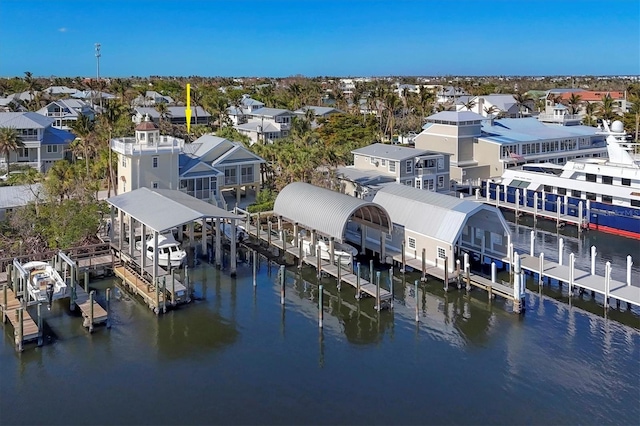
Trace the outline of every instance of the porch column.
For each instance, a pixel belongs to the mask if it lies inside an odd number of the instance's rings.
[[[157,288],[158,266],[159,255],[158,254],[158,232],[154,230],[153,241],[153,254],[154,252],[153,259],[153,271],[152,275],[153,277],[153,284],[156,291],[158,290]]]
[[[42,173],[43,172],[44,172],[41,161],[41,146],[38,146],[37,149],[37,155],[38,171]]]
[[[119,228],[118,247],[118,248],[121,253],[123,249],[124,229],[124,217],[123,213],[121,209],[119,209],[118,212],[118,224]]]

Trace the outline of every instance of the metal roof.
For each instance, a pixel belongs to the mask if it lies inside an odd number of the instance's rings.
[[[0,209],[15,208],[24,206],[36,199],[36,193],[40,198],[42,195],[42,185],[38,183],[31,185],[24,185],[4,186],[0,187]]]
[[[0,112],[0,127],[12,127],[16,129],[42,129],[50,126],[55,120],[55,119],[41,115],[35,112]]]
[[[109,198],[105,201],[157,232],[163,232],[186,223],[205,218],[242,219],[242,216],[236,215],[178,190],[152,189],[144,187]]]
[[[257,109],[250,112],[247,114],[259,118],[262,116],[267,117],[274,117],[284,115],[292,116],[294,112],[284,109],[262,107],[264,108]]]
[[[275,201],[274,212],[292,222],[296,222],[305,228],[315,230],[321,234],[330,237],[334,237],[338,242],[342,242],[347,223],[351,220],[376,229],[381,229],[385,232],[390,233],[392,229],[392,223],[386,210],[379,205],[323,188],[300,182],[294,182],[282,189]]]
[[[508,232],[508,227],[501,213],[495,207],[434,192],[418,189],[408,186],[397,184],[389,184],[380,189],[374,197],[373,202],[380,205],[388,211],[394,224],[403,225],[406,229],[435,239],[454,244],[468,219],[475,214],[481,211],[488,211],[488,220],[496,222]]]
[[[374,144],[351,151],[354,154],[362,155],[400,161],[414,158],[421,155],[428,154],[429,151],[420,149],[380,143],[376,143]]]
[[[427,117],[427,120],[432,122],[436,120],[443,121],[455,122],[478,121],[486,120],[486,117],[476,113],[469,111],[442,111]]]

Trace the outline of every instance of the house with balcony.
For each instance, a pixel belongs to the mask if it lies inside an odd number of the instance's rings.
[[[91,106],[82,100],[76,99],[62,99],[60,100],[54,101],[36,112],[36,113],[56,119],[54,120],[53,127],[60,129],[69,130],[73,124],[82,115],[89,117],[92,121],[95,117],[95,113]]]
[[[250,138],[250,143],[253,144],[258,142],[265,143],[272,143],[276,139],[287,137],[291,127],[291,123],[295,114],[289,110],[274,108],[261,108],[253,111],[247,115],[247,122],[233,127],[237,130]]]
[[[336,169],[344,193],[369,201],[372,200],[379,189],[390,183],[397,183],[429,191],[449,193],[449,155],[426,150],[387,144],[377,143],[352,151],[354,165]]]
[[[459,102],[456,106],[456,111],[469,111],[476,113],[485,117],[493,116],[493,117],[516,118],[521,116],[530,112],[531,106],[522,106],[523,110],[521,111],[513,95],[509,94],[491,94],[493,95],[473,96],[466,97],[465,102]],[[465,107],[464,103],[469,103],[468,100],[474,106],[469,110]]]
[[[153,107],[135,107],[132,121],[137,124],[142,123],[147,116],[155,123],[159,123],[161,118],[159,111]],[[186,125],[186,108],[182,106],[168,106],[166,116],[163,118],[174,125]],[[192,106],[191,125],[207,125],[210,121],[211,115],[199,106]]]
[[[42,173],[46,173],[54,162],[65,158],[70,144],[75,139],[75,135],[68,131],[52,127],[56,119],[33,112],[0,112],[0,127],[6,127],[13,128],[17,131],[24,145],[16,151],[9,152],[9,160],[12,165],[16,164],[31,167]],[[5,159],[3,155],[0,159],[0,168],[6,169]]]
[[[145,91],[145,95],[141,94],[134,98],[131,103],[134,107],[138,106],[151,107],[161,103],[168,104],[174,104],[175,102],[173,98],[167,95],[163,95],[155,91]]]
[[[606,156],[606,146],[604,136],[598,133],[596,128],[585,126],[567,126],[547,125],[532,117],[520,118],[488,119],[471,111],[443,111],[428,117],[421,133],[416,136],[415,141],[416,148],[448,153],[450,157],[450,170],[451,178],[460,184],[478,185],[479,181],[501,176],[505,169],[527,163],[535,163],[550,162],[556,164],[562,164],[574,158]]]
[[[260,166],[264,161],[247,150],[242,146],[228,140],[210,135],[205,135],[189,144],[178,138],[161,135],[157,124],[145,116],[145,120],[135,127],[135,137],[115,138],[111,140],[111,148],[118,156],[118,193],[128,192],[142,187],[180,190],[199,199],[224,207],[240,204],[244,197],[247,204],[256,196],[260,186]]]

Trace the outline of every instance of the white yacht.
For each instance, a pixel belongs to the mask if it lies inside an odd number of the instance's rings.
[[[33,261],[21,265],[29,275],[27,288],[30,298],[39,302],[47,302],[50,310],[52,301],[68,297],[67,286],[63,279],[55,269],[49,263],[41,261]]]
[[[172,234],[160,234],[158,237],[158,250],[159,254],[158,259],[158,265],[165,267],[180,267],[186,259],[186,252],[180,247],[180,243],[176,241]],[[153,260],[154,258],[154,239],[150,238],[145,245],[146,247],[145,252],[147,258]],[[141,243],[139,240],[136,244],[136,249],[141,250]]]

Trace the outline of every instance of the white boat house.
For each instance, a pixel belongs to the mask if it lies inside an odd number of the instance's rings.
[[[393,223],[393,233],[385,236],[386,240],[385,244],[388,252],[402,252],[403,243],[406,259],[421,259],[424,250],[426,264],[444,268],[444,259],[449,258],[448,269],[453,272],[456,259],[466,252],[488,263],[493,259],[500,260],[507,256],[510,239],[510,231],[502,214],[497,208],[479,203],[429,191],[425,191],[403,185],[391,184],[385,186],[377,192],[373,202],[388,212]],[[374,241],[378,239],[376,235],[367,235]]]

